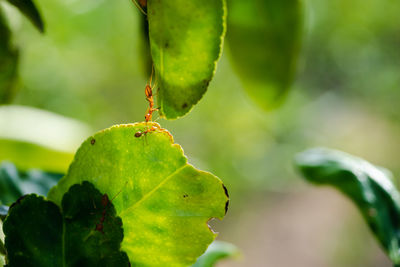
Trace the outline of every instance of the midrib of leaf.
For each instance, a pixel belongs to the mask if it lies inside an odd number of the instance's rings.
[[[177,169],[169,175],[163,180],[155,187],[150,191],[146,194],[133,205],[130,207],[120,212],[119,215],[121,217],[126,213],[132,211],[144,201],[148,198],[153,194],[167,182],[177,173],[188,165],[189,164],[186,164]]]

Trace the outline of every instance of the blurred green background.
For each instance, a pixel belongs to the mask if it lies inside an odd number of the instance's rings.
[[[303,42],[296,80],[286,100],[278,110],[267,113],[258,108],[247,96],[229,61],[229,47],[225,47],[216,75],[204,97],[187,116],[175,121],[157,120],[163,127],[169,129],[177,142],[183,147],[190,162],[200,169],[212,172],[225,182],[231,194],[230,209],[224,221],[212,223],[220,233],[219,239],[236,244],[242,252],[243,260],[224,262],[218,266],[299,266],[310,267],[391,266],[390,262],[379,248],[356,209],[349,200],[330,188],[316,188],[304,182],[293,168],[292,159],[296,153],[313,146],[325,146],[342,150],[364,158],[375,164],[384,166],[400,177],[400,33],[400,2],[395,0],[334,0],[328,1],[306,0]],[[79,0],[36,0],[46,24],[46,33],[42,35],[12,7],[5,6],[16,44],[21,48],[20,76],[18,92],[14,104],[35,107],[78,120],[88,125],[93,132],[115,124],[142,121],[147,107],[144,90],[147,79],[142,61],[140,13],[130,1]],[[13,120],[16,129],[24,123]],[[0,128],[1,135],[5,128]]]

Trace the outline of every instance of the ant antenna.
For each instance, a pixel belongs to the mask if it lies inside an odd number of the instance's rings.
[[[135,5],[140,11],[142,13],[146,16],[147,16],[147,14],[141,6],[142,5],[138,4],[136,0],[132,0],[132,1]]]
[[[124,185],[119,191],[110,201],[111,202],[121,193],[126,186],[128,182],[127,180]]]

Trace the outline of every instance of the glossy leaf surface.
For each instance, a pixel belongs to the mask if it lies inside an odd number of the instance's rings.
[[[170,1],[154,0],[147,0],[147,7],[151,52],[156,73],[159,90],[158,95],[158,103],[160,107],[160,114],[169,119],[174,119],[184,115],[200,100],[206,91],[215,71],[217,61],[220,55],[225,29],[225,5],[224,0],[174,0]]]
[[[5,245],[7,252],[8,266],[43,266],[130,266],[126,253],[120,251],[120,243],[123,238],[123,232],[121,219],[115,216],[115,210],[111,202],[104,203],[102,194],[89,183],[85,182],[80,185],[74,185],[62,199],[62,212],[57,205],[33,194],[25,196],[12,205],[3,226],[5,236]],[[102,231],[97,229],[103,215],[105,213]]]
[[[31,193],[36,193],[45,196],[49,192],[50,188],[54,186],[62,176],[62,174],[56,174],[48,173],[38,170],[33,169],[25,171],[19,171],[12,163],[8,162],[0,162],[0,204],[10,205],[23,195]],[[1,211],[0,214],[1,217]]]
[[[44,24],[40,14],[35,4],[32,0],[7,0],[8,2],[18,8],[32,23],[40,32],[44,32]]]
[[[11,101],[14,95],[14,91],[17,78],[17,74],[18,58],[19,56],[18,51],[13,45],[11,39],[11,33],[4,16],[0,5],[0,70],[0,104],[7,103]]]
[[[226,258],[232,257],[236,257],[239,255],[239,251],[237,247],[229,243],[220,241],[214,241],[208,248],[206,252],[200,257],[199,257],[197,261],[192,267],[213,267],[219,261]]]
[[[87,180],[94,184],[96,188],[114,198],[113,203],[124,224],[124,239],[122,243],[122,249],[126,251],[133,266],[187,266],[194,263],[196,258],[200,256],[214,239],[216,234],[211,231],[206,223],[213,217],[221,219],[224,217],[228,199],[225,188],[220,180],[211,174],[197,170],[188,163],[180,146],[173,143],[172,136],[165,130],[161,130],[156,123],[139,123],[135,124],[119,125],[102,131],[86,140],[79,149],[67,174],[50,192],[48,198],[60,204],[62,196],[72,184],[78,183]],[[157,130],[143,134],[150,127],[157,127]]]
[[[296,159],[296,163],[301,172],[307,180],[313,183],[331,185],[338,189],[348,197],[356,204],[370,228],[388,254],[391,260],[396,264],[400,264],[400,194],[391,180],[391,175],[388,171],[373,165],[364,160],[339,151],[318,148],[306,151],[298,155]]]
[[[250,1],[234,0],[228,0],[228,27],[227,40],[230,50],[231,58],[244,87],[252,99],[261,107],[267,110],[274,108],[282,99],[291,85],[295,72],[300,43],[300,36],[302,25],[302,5],[300,0],[254,0]]]

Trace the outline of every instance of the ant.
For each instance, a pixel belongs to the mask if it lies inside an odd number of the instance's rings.
[[[152,81],[153,71],[154,73],[154,69],[152,66],[152,70],[149,82],[146,86],[145,89],[145,93],[146,99],[149,103],[149,107],[146,112],[145,117],[145,119],[146,123],[150,121],[151,121],[153,112],[159,110],[156,108],[154,108],[154,101],[152,88],[156,87],[151,85]]]
[[[159,124],[155,123],[150,127],[145,130],[143,130],[136,132],[134,136],[138,138],[151,132],[156,132],[156,131],[165,133],[170,137],[171,141],[173,141],[173,137],[172,136],[166,129],[162,128],[161,127]]]
[[[153,126],[149,128],[144,131],[139,131],[135,133],[135,137],[139,138],[140,137],[143,135],[145,135],[150,132],[153,132],[157,130],[160,130],[160,128],[155,126]]]
[[[122,189],[110,200],[107,194],[105,194],[102,196],[101,203],[103,207],[102,214],[101,219],[100,217],[100,222],[96,224],[95,230],[101,232],[103,235],[104,233],[104,223],[107,211],[107,207],[122,191]],[[125,184],[126,185],[127,181]]]
[[[105,220],[106,213],[106,209],[110,201],[107,194],[103,194],[101,202],[103,207],[102,216],[100,219],[100,222],[96,224],[96,226],[95,230],[101,232],[103,234],[104,234],[103,227],[104,229],[104,224],[103,224]]]
[[[147,14],[147,0],[138,0],[138,3],[136,0],[132,0],[135,5],[139,10],[142,13],[146,16]]]

